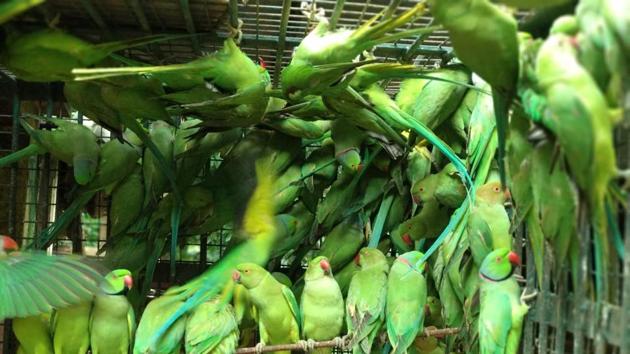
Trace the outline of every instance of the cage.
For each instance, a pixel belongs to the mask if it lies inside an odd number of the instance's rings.
[[[121,54],[139,61],[161,65],[187,62],[203,54],[214,52],[237,28],[240,32],[240,49],[252,59],[264,62],[274,88],[280,86],[280,73],[291,61],[293,51],[317,23],[317,11],[322,11],[333,25],[354,29],[394,4],[396,9],[394,15],[407,11],[418,2],[409,0],[372,0],[360,1],[330,0],[250,0],[241,2],[234,0],[123,0],[83,1],[65,0],[49,0],[10,23],[19,30],[30,31],[59,20],[59,27],[79,37],[95,43],[157,33],[186,34],[190,36],[124,50]],[[558,282],[552,281],[550,273],[544,273],[537,296],[524,321],[520,353],[609,353],[630,354],[630,214],[623,208],[617,216],[625,245],[625,257],[612,268],[613,278],[618,289],[609,303],[598,304],[589,297],[585,289],[570,286],[570,270],[566,266]],[[70,167],[47,154],[41,154],[0,170],[0,232],[15,236],[25,244],[54,222],[71,201],[67,199],[74,192]],[[19,124],[31,114],[67,119],[92,128],[101,143],[115,138],[105,129],[101,128],[79,112],[72,110],[65,100],[60,83],[35,84],[21,81],[10,71],[0,66],[0,158],[27,146],[30,138]],[[175,283],[182,283],[198,275],[224,256],[234,230],[225,224],[214,232],[185,237],[186,242],[178,246],[175,280],[169,272],[169,255],[163,255],[158,262],[151,288],[153,297]],[[94,258],[111,235],[110,198],[99,192],[85,209],[52,244],[48,251],[61,254],[82,253]],[[455,56],[447,29],[439,29],[431,33],[377,45],[373,51],[376,60],[387,61],[395,60],[430,69],[442,67]],[[582,222],[579,231],[579,266],[573,275],[585,283],[594,275],[594,236],[587,222]],[[530,289],[538,288],[532,251],[525,227],[515,233],[513,249],[525,260],[519,270]],[[630,110],[625,109],[624,123],[616,130],[615,139],[619,168],[630,168],[630,131],[627,125]],[[17,347],[10,320],[5,320],[1,337],[2,353],[15,353]],[[408,23],[402,30],[430,27],[435,20],[428,13]],[[388,94],[393,95],[400,90],[401,79],[384,80],[383,86]],[[520,10],[513,13],[519,22],[525,22],[537,14],[529,10]],[[209,158],[209,164],[221,165],[221,157]],[[553,262],[548,250],[544,256],[545,266]],[[286,260],[279,269],[291,266]]]

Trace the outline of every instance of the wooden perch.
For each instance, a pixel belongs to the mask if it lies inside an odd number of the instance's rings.
[[[458,328],[430,329],[425,327],[422,337],[442,337],[459,333],[460,329]],[[263,346],[261,352],[287,351],[290,350],[304,350],[302,344],[283,344],[279,345]],[[339,340],[330,340],[328,341],[314,342],[313,348],[326,348],[339,347],[341,348]],[[257,353],[256,347],[249,347],[237,349],[236,353],[238,354]],[[342,341],[346,344],[348,342]]]

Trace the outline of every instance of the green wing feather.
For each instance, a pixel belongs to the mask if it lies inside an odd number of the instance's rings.
[[[283,285],[282,287],[282,291],[285,299],[289,305],[289,306],[294,317],[299,326],[299,333],[303,332],[302,331],[302,321],[299,306],[292,291],[287,287]]]
[[[6,258],[0,262],[0,277],[2,285],[0,287],[0,296],[3,300],[0,304],[0,318],[23,317],[49,312],[54,308],[62,307],[88,300],[98,291],[98,285],[102,278],[100,274],[79,260],[74,258],[55,256],[49,256],[37,253],[20,253]]]

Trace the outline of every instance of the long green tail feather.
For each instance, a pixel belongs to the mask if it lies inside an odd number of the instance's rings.
[[[384,197],[381,203],[375,222],[372,233],[369,240],[368,247],[372,248],[376,248],[379,244],[383,228],[388,214],[394,198],[394,194],[389,194]]]
[[[45,152],[45,150],[39,146],[35,144],[31,144],[26,147],[1,158],[0,159],[0,168],[13,164],[21,160],[34,155],[40,154]]]
[[[494,110],[496,118],[496,124],[498,139],[498,163],[501,182],[502,186],[507,187],[507,180],[505,164],[505,159],[506,141],[508,125],[508,115],[510,103],[512,98],[509,94],[500,92],[493,88],[492,90]]]

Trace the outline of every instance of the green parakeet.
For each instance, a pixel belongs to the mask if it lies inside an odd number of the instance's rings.
[[[503,189],[499,181],[493,181],[485,184],[478,188],[476,192],[476,198],[470,212],[467,227],[468,236],[472,254],[477,265],[481,265],[486,256],[493,250],[512,247],[512,239],[510,231],[510,220],[503,204],[510,198]]]
[[[123,131],[123,125],[118,116],[118,112],[107,104],[101,94],[101,83],[91,82],[71,82],[64,83],[64,95],[69,104],[75,109],[98,124],[114,133]]]
[[[252,303],[256,306],[258,317],[259,331],[262,345],[298,343],[300,336],[300,314],[297,302],[290,289],[276,280],[273,276],[263,268],[253,263],[243,263],[238,265],[233,275],[233,279],[247,288]],[[288,352],[277,352],[288,354]]]
[[[428,29],[423,28],[398,32],[388,35],[389,33],[413,20],[424,12],[426,7],[424,3],[419,3],[395,18],[386,19],[376,24],[377,19],[383,14],[377,15],[365,22],[359,27],[353,30],[345,29],[334,30],[326,19],[322,19],[314,29],[306,36],[295,50],[290,64],[284,68],[281,74],[281,86],[285,97],[292,101],[297,101],[309,95],[330,94],[336,86],[341,86],[348,83],[353,73],[353,69],[361,65],[361,62],[355,63],[351,61],[364,51],[378,44],[432,31],[432,27]]]
[[[319,341],[331,340],[340,335],[342,329],[344,318],[344,302],[341,291],[333,275],[331,266],[326,257],[319,256],[310,260],[304,278],[305,283],[301,298],[302,334],[304,338],[308,340]],[[332,353],[332,348],[322,348],[314,351],[314,353],[323,354]]]
[[[133,279],[130,271],[123,269],[118,269],[106,274],[104,282],[100,285],[102,292],[96,295],[90,318],[90,342],[91,352],[95,354],[128,354],[133,348],[133,343],[136,325],[134,310],[126,297],[127,292],[133,287]]]
[[[183,305],[183,301],[178,300],[174,295],[165,294],[150,301],[146,307],[143,313],[137,328],[133,351],[134,354],[176,354],[181,353],[188,314],[178,317],[173,324],[169,326],[167,330],[157,338],[157,343],[152,345],[151,340],[154,336],[156,331],[178,310],[179,306]]]
[[[424,326],[425,308],[427,297],[427,287],[423,272],[426,267],[424,263],[418,268],[417,263],[423,254],[417,251],[412,251],[401,255],[395,261],[390,270],[387,283],[386,316],[386,325],[389,341],[392,346],[392,354],[407,353],[407,349],[411,346],[417,334],[422,332]]]
[[[365,353],[370,354],[374,340],[378,334],[385,320],[385,312],[387,288],[387,276],[389,269],[388,261],[380,250],[369,248],[363,248],[356,259],[360,269],[353,277],[349,287],[346,303],[346,322],[348,333],[351,337],[351,345],[355,354]]]
[[[609,108],[605,97],[591,76],[578,62],[572,37],[559,33],[549,36],[539,50],[536,62],[536,73],[539,83],[547,102],[548,115],[543,117],[542,123],[555,134],[567,157],[568,165],[577,185],[587,197],[591,221],[595,235],[595,264],[598,298],[604,300],[610,296],[609,275],[613,265],[611,254],[611,235],[608,225],[605,206],[610,182],[617,174],[613,129],[618,118]]]
[[[54,130],[35,129],[24,121],[20,121],[27,132],[32,138],[32,142],[28,147],[0,159],[0,167],[17,161],[30,155],[48,152],[54,157],[64,162],[73,167],[76,182],[81,185],[85,185],[89,183],[95,175],[99,161],[99,155],[100,149],[93,132],[87,127],[83,125],[60,119],[52,118],[47,118],[45,121],[54,125]]]
[[[51,329],[55,354],[85,354],[90,346],[90,314],[92,307],[92,302],[88,301],[75,305],[56,310],[53,314],[51,320]]]
[[[520,264],[520,260],[517,254],[513,252],[508,248],[500,248],[487,255],[482,264],[479,273],[481,280],[480,295],[479,334],[480,354],[514,354],[518,353],[520,337],[524,318],[529,308],[520,296],[520,288],[513,276],[514,268]]]
[[[358,171],[362,167],[361,162],[361,145],[366,137],[364,132],[355,126],[349,119],[339,118],[333,121],[331,127],[331,136],[334,142],[335,152],[335,156],[337,160],[342,166],[350,171],[354,172]]]
[[[155,156],[149,149],[145,149],[142,166],[143,168],[143,177],[145,189],[145,206],[150,204],[159,200],[162,195],[167,189],[168,183],[167,179],[156,160]],[[162,121],[157,121],[152,123],[149,134],[151,139],[155,143],[163,157],[169,161],[173,161],[173,156],[175,136],[173,127]]]
[[[229,304],[223,304],[220,298],[216,298],[201,304],[192,311],[186,322],[185,339],[185,345],[186,353],[195,354],[211,354],[234,353],[238,345],[239,337],[239,328],[234,308]]]
[[[447,30],[457,57],[469,68],[492,86],[494,108],[496,113],[496,121],[498,140],[498,160],[502,183],[505,185],[505,170],[503,165],[508,119],[508,112],[511,102],[516,90],[519,63],[518,59],[517,22],[515,18],[488,0],[466,0],[448,1],[430,0],[431,11],[437,22],[443,25]]]
[[[42,82],[61,81],[70,81],[72,77],[71,72],[73,68],[91,66],[104,59],[110,54],[117,51],[132,47],[144,45],[175,37],[166,35],[156,35],[127,40],[97,44],[91,44],[58,29],[49,28],[26,34],[11,35],[7,38],[6,45],[0,56],[0,62],[20,79],[26,81]]]
[[[363,233],[363,228],[358,217],[352,216],[334,227],[325,237],[320,249],[316,254],[319,256],[324,256],[330,264],[332,270],[337,271],[355,257],[355,256],[365,241]]]
[[[229,280],[234,267],[244,261],[264,264],[270,255],[277,233],[277,228],[274,222],[275,209],[272,195],[274,179],[273,172],[269,170],[273,162],[266,158],[255,162],[256,178],[256,186],[246,205],[241,226],[237,231],[238,235],[245,236],[245,240],[233,248],[217,263],[205,272],[196,278],[183,285],[169,289],[164,300],[173,311],[157,321],[162,326],[143,332],[141,349],[156,348],[157,342],[181,317],[200,304],[215,297]],[[136,334],[136,346],[141,335]]]
[[[53,345],[50,334],[50,314],[41,314],[39,315],[24,317],[17,317],[12,320],[12,329],[19,343],[22,353],[27,354],[53,354]]]
[[[61,308],[88,300],[98,291],[98,284],[102,278],[99,273],[77,258],[66,256],[49,256],[43,253],[25,252],[19,252],[17,243],[9,237],[0,235],[0,296],[3,300],[0,304],[0,319],[18,317],[27,317],[49,312],[54,308]],[[27,298],[22,294],[30,294]]]
[[[110,212],[111,236],[116,237],[122,234],[130,226],[135,222],[141,213],[145,198],[144,187],[141,168],[138,166],[135,171],[126,177],[112,192]]]
[[[290,288],[293,286],[291,279],[285,274],[281,272],[272,272],[271,274],[278,282],[287,287]]]
[[[356,261],[356,257],[358,257],[358,252],[355,257],[355,261],[350,262],[343,267],[340,271],[336,272],[334,276],[341,290],[344,297],[347,295],[351,281],[354,276],[360,269],[360,268]]]
[[[408,114],[412,115],[420,94],[422,91],[423,87],[427,84],[428,80],[424,79],[406,79],[401,82],[399,90],[396,95],[395,100],[396,103],[400,108],[402,110]]]

